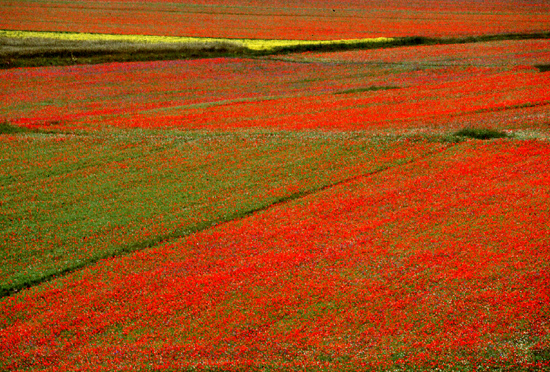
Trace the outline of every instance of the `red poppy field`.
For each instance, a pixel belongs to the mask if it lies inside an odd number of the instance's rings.
[[[459,371],[550,371],[550,38],[527,39],[502,38],[492,41],[344,50],[315,50],[278,54],[0,69],[0,371]],[[0,29],[246,38],[321,40],[400,36],[455,37],[550,31],[548,3],[537,1],[305,1],[167,1],[26,1],[0,3]]]
[[[526,40],[468,44],[440,45],[324,53],[301,53],[260,59],[232,58],[201,59],[190,61],[174,61],[108,64],[4,70],[0,82],[0,115],[15,124],[35,128],[91,130],[104,127],[175,128],[187,130],[233,130],[257,128],[272,130],[356,130],[386,133],[415,130],[450,130],[468,125],[480,125],[501,129],[547,129],[547,106],[550,102],[550,74],[540,72],[535,66],[550,62],[550,40]],[[57,86],[56,90],[42,89],[50,85]]]
[[[367,174],[252,215],[124,257],[103,260],[87,268],[3,300],[1,344],[7,370],[212,370],[387,370],[394,368],[421,370],[474,370],[480,366],[497,370],[542,370],[548,366],[550,293],[548,271],[550,235],[548,219],[550,208],[550,147],[547,142],[502,140],[486,144],[475,141],[456,144],[403,164]]]

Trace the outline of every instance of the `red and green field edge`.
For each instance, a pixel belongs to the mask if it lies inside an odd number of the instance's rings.
[[[1,175],[3,194],[3,220],[9,224],[2,232],[3,261],[1,290],[4,297],[23,289],[66,274],[110,257],[115,257],[151,247],[161,242],[180,238],[228,221],[243,218],[277,204],[287,202],[361,176],[396,166],[446,148],[448,143],[416,138],[370,138],[362,136],[287,133],[259,135],[233,134],[188,136],[187,141],[171,135],[149,139],[138,136],[108,139],[102,137],[20,133],[16,135],[2,136],[3,149],[9,153],[10,159]]]
[[[351,371],[426,370],[430,371],[513,370],[543,370],[550,366],[550,275],[550,217],[550,144],[539,140],[496,139],[487,142],[465,141],[424,157],[334,185],[226,223],[119,258],[102,260],[89,267],[2,300],[1,352],[8,370],[195,370],[310,370]]]

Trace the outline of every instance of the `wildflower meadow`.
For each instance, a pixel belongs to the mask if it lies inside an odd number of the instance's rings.
[[[0,371],[306,371],[447,372],[550,371],[550,6],[542,1],[487,0],[287,1],[228,0],[75,1],[27,0],[0,3]]]

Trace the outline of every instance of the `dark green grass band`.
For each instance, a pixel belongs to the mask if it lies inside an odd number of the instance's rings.
[[[456,136],[466,137],[475,139],[486,140],[498,138],[507,138],[511,137],[506,133],[501,131],[487,128],[465,128],[455,133]]]
[[[336,92],[335,94],[352,94],[365,92],[376,91],[385,90],[400,89],[400,87],[396,86],[371,86],[367,87],[350,89],[345,90]]]

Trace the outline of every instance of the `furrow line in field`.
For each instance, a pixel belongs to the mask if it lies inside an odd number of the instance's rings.
[[[410,158],[394,163],[381,166],[371,171],[357,175],[332,183],[308,190],[296,192],[290,195],[281,197],[266,205],[252,209],[240,211],[224,217],[219,218],[213,221],[207,221],[199,224],[188,230],[182,230],[174,231],[168,234],[151,237],[148,240],[139,242],[122,247],[119,250],[101,253],[80,262],[79,263],[52,273],[46,273],[41,277],[31,279],[23,283],[0,286],[0,298],[7,297],[24,289],[33,287],[40,284],[54,280],[58,278],[92,265],[103,259],[118,257],[144,250],[169,241],[184,238],[211,228],[245,218],[278,206],[316,194],[332,188],[351,183],[359,179],[372,176],[394,168],[411,164],[443,152],[458,145],[458,142],[441,149],[432,151],[415,158]]]

